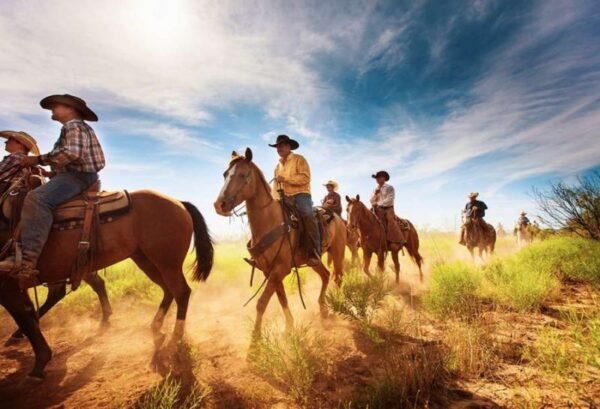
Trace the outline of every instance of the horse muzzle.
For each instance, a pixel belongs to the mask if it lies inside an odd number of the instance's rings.
[[[216,213],[222,216],[227,216],[225,217],[231,216],[233,207],[232,203],[234,202],[230,201],[219,198],[216,202],[215,200],[214,206]]]

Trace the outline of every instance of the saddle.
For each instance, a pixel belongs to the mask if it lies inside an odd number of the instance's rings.
[[[61,204],[53,212],[54,217],[52,229],[61,231],[66,230],[81,229],[81,235],[78,244],[78,256],[71,275],[71,284],[73,291],[78,287],[84,275],[90,273],[98,242],[97,228],[100,224],[112,222],[120,216],[127,214],[131,208],[131,198],[126,190],[110,192],[100,191],[100,181],[98,180],[80,195]],[[19,240],[20,232],[20,216],[23,203],[28,189],[16,189],[11,191],[2,206],[4,215],[8,220],[14,243]]]
[[[407,219],[403,219],[397,216],[396,217],[396,221],[398,224],[401,230],[405,231],[409,231],[410,229],[410,225],[408,220]]]

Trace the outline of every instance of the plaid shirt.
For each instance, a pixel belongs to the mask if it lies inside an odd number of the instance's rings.
[[[20,152],[16,152],[11,154],[4,157],[0,164],[0,182],[7,182],[9,183],[18,176],[20,176],[20,172],[16,169],[20,169],[20,164],[23,158],[27,156],[25,153]]]
[[[81,120],[76,119],[68,122],[63,125],[59,139],[55,144],[51,152],[40,156],[40,164],[45,165],[50,165],[53,171],[60,172],[67,172],[71,171],[91,173],[97,172],[104,168],[105,162],[103,151],[93,129],[88,124]]]

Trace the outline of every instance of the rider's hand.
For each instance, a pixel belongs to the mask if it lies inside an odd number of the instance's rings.
[[[20,165],[23,167],[30,167],[37,166],[39,163],[39,157],[37,156],[26,156],[21,160]]]
[[[280,176],[277,176],[276,180],[278,183],[282,183],[286,180],[285,179],[283,176],[279,175]]]

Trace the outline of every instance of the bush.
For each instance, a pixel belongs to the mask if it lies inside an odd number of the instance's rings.
[[[537,309],[552,295],[558,290],[559,284],[558,280],[553,274],[542,269],[534,268],[523,263],[515,256],[501,260],[496,260],[483,269],[486,282],[484,293],[498,305],[504,306],[516,311],[527,311]]]
[[[326,363],[323,353],[324,347],[322,339],[313,334],[307,327],[297,327],[289,333],[281,333],[277,328],[265,326],[261,338],[255,341],[248,356],[250,364],[262,375],[279,383],[300,406],[309,408],[312,397],[312,387],[317,375],[326,369]]]
[[[390,293],[391,289],[390,285],[384,273],[378,273],[368,278],[358,271],[354,271],[344,275],[342,283],[340,287],[330,287],[326,297],[327,304],[331,310],[356,323],[361,331],[371,339],[376,342],[382,341],[373,325],[374,320],[378,311],[382,306],[385,299]]]
[[[197,409],[203,403],[210,392],[208,388],[201,388],[198,386],[194,387],[189,393],[183,393],[181,381],[174,378],[169,374],[160,382],[143,394],[133,406],[136,409],[169,409],[173,408],[186,409]]]
[[[445,317],[452,316],[462,318],[469,318],[476,314],[480,309],[481,299],[479,295],[479,290],[481,283],[481,276],[475,266],[460,262],[456,262],[451,264],[442,264],[436,265],[433,269],[430,282],[429,290],[425,295],[423,300],[425,308],[430,312],[440,317]]]
[[[554,237],[547,240],[534,243],[521,251],[516,256],[516,262],[523,265],[523,269],[551,274],[556,274],[560,277],[579,282],[585,282],[600,286],[600,243],[580,238],[570,237]]]
[[[460,322],[451,324],[447,330],[447,334],[445,340],[450,350],[448,359],[446,365],[449,372],[464,378],[485,376],[495,369],[500,360],[500,354],[499,347],[491,334],[490,328],[476,321],[472,323],[466,324]]]

